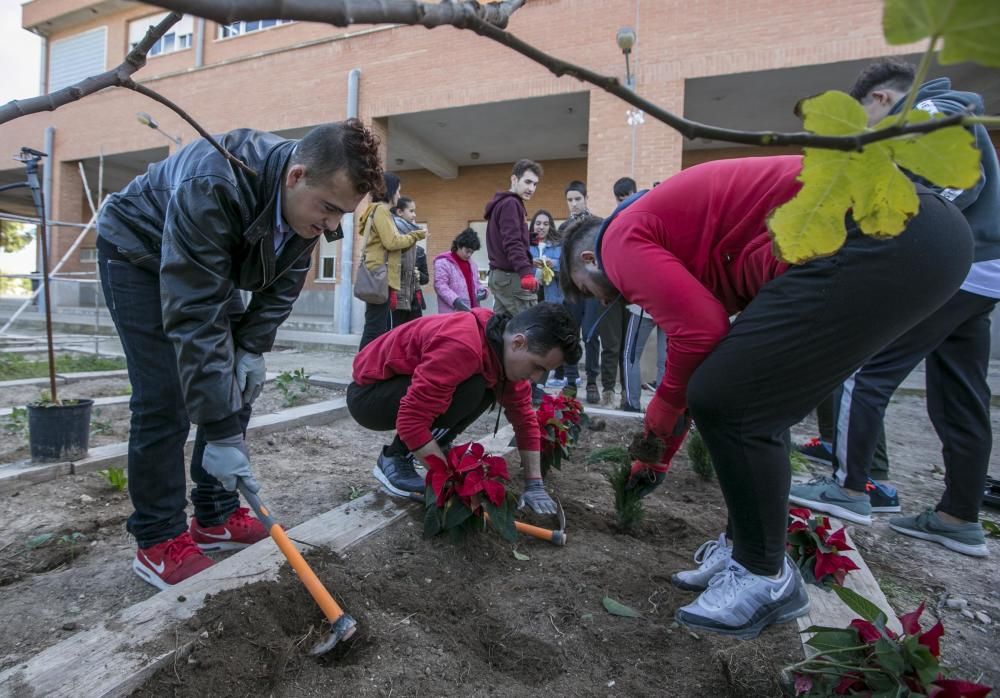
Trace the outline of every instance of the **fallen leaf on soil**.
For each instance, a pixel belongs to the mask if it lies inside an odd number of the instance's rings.
[[[515,549],[512,552],[513,556],[516,560],[523,561],[528,561],[531,559],[528,555],[521,553]]]
[[[1000,527],[997,523],[987,519],[982,519],[981,522],[983,528],[988,536],[993,537],[1000,537]]]
[[[602,602],[606,610],[610,613],[617,616],[632,618],[636,618],[641,617],[639,613],[630,607],[623,604],[605,595]]]

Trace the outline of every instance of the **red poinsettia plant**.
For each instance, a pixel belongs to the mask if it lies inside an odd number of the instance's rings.
[[[787,551],[799,568],[805,581],[823,586],[834,584],[842,585],[848,572],[859,569],[853,560],[842,553],[854,549],[846,542],[846,531],[843,527],[833,530],[829,518],[825,516],[814,516],[810,510],[805,508],[791,508],[787,539]]]
[[[506,539],[515,541],[514,515],[516,508],[516,497],[508,491],[509,475],[506,461],[502,457],[487,455],[483,446],[477,442],[454,445],[443,459],[431,455],[426,458],[428,468],[426,478],[424,535],[429,538],[447,530],[454,539],[462,538],[466,534],[483,528],[486,522]]]
[[[586,420],[582,405],[576,398],[565,395],[553,396],[546,394],[537,410],[537,416],[542,442],[540,456],[542,477],[546,476],[550,468],[561,469],[561,461],[570,455],[570,448],[575,445]]]
[[[879,696],[924,696],[930,698],[982,698],[991,692],[991,687],[959,679],[946,678],[940,663],[940,641],[945,632],[940,620],[927,630],[923,630],[919,621],[924,609],[923,601],[915,611],[897,617],[902,629],[902,635],[887,627],[888,616],[872,602],[853,591],[841,586],[833,586],[834,590],[844,603],[860,617],[852,621],[847,628],[811,627],[803,631],[815,634],[805,643],[816,651],[810,658],[786,668],[786,674],[793,683],[795,696],[813,697],[836,695]]]

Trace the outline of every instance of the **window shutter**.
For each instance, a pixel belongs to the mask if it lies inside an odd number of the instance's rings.
[[[48,88],[50,93],[75,83],[89,76],[104,72],[106,68],[107,28],[102,27],[55,41],[50,43]]]

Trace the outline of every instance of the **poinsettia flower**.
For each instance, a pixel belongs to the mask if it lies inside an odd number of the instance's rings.
[[[935,658],[940,657],[940,639],[944,633],[944,629],[942,624],[939,620],[934,626],[927,631],[921,634],[918,638],[918,642],[922,645],[926,647]]]
[[[963,680],[955,679],[938,679],[931,684],[928,694],[929,698],[982,698],[988,695],[992,689],[987,686]]]
[[[834,693],[837,695],[845,695],[852,691],[855,688],[865,688],[865,685],[861,676],[851,673],[849,673],[842,676],[834,689]]]
[[[788,525],[788,532],[792,533],[803,530],[809,529],[806,523],[797,519]]]
[[[925,602],[922,600],[917,609],[909,613],[898,617],[904,632],[908,635],[912,635],[920,633],[921,629],[919,622],[920,617],[925,608]]]
[[[846,528],[841,528],[827,536],[824,541],[825,544],[839,551],[846,551],[855,550],[846,542]]]
[[[806,508],[789,508],[789,514],[793,517],[799,519],[804,522],[807,522],[812,516],[812,511]]]
[[[821,550],[816,550],[816,561],[814,569],[814,575],[817,581],[821,581],[827,574],[834,574],[837,570],[852,571],[858,569],[857,565],[848,557],[835,552],[825,552]]]
[[[487,456],[483,459],[485,464],[486,475],[491,478],[499,478],[505,480],[510,480],[507,462],[503,457],[497,456]]]
[[[488,499],[496,506],[501,505],[506,495],[506,490],[502,483],[495,480],[488,479],[483,481],[482,488]]]
[[[795,694],[796,696],[808,693],[813,688],[813,682],[811,678],[805,675],[799,675],[795,675],[794,688]]]
[[[430,485],[436,497],[438,507],[443,507],[447,500],[446,485],[450,478],[451,471],[446,462],[436,455],[429,455],[424,459],[427,465],[427,474],[425,480],[426,484]]]
[[[481,469],[473,469],[466,473],[456,488],[456,493],[467,503],[468,499],[477,494],[483,490],[484,474]]]
[[[850,622],[849,626],[857,630],[860,640],[866,644],[872,644],[882,638],[882,635],[875,625],[866,620],[860,619],[855,619]]]
[[[460,457],[459,462],[455,465],[455,469],[460,473],[468,472],[478,468],[485,453],[483,445],[477,442],[470,445]]]

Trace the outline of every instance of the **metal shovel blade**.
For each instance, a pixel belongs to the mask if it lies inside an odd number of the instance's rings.
[[[357,628],[357,622],[349,615],[345,613],[336,622],[324,621],[330,628],[328,635],[310,650],[310,654],[314,656],[318,656],[326,653],[333,649],[339,641],[349,639],[355,632]]]

